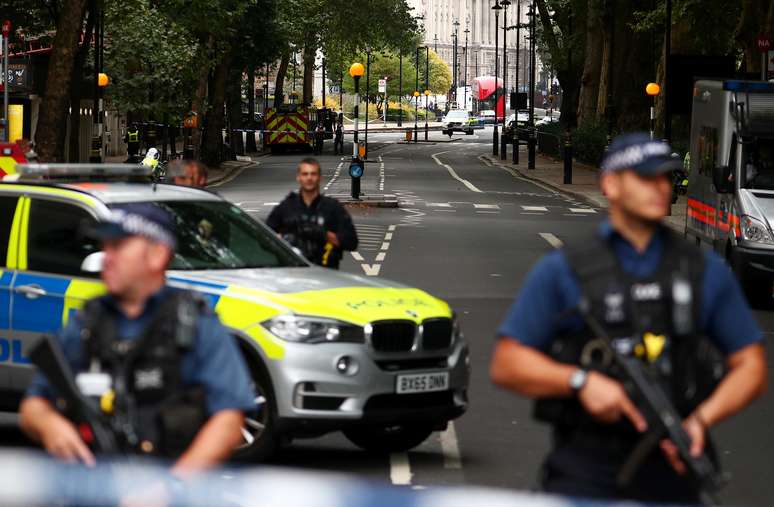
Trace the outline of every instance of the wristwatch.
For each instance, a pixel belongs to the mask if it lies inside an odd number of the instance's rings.
[[[573,392],[573,394],[578,394],[585,385],[587,381],[588,377],[588,372],[583,369],[579,368],[573,372],[569,380],[569,385]]]

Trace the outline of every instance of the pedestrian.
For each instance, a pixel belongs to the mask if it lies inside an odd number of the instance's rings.
[[[225,461],[240,442],[245,412],[256,410],[248,371],[233,338],[206,304],[192,292],[166,286],[165,272],[174,256],[176,241],[174,219],[160,204],[140,203],[115,207],[110,219],[94,227],[88,234],[101,242],[104,258],[101,275],[107,295],[90,300],[72,317],[57,338],[79,385],[95,386],[96,377],[108,379],[99,392],[83,392],[99,398],[103,418],[121,417],[123,431],[128,427],[135,439],[125,438],[128,432],[116,436],[126,454],[151,454],[174,460],[171,473],[181,479]],[[33,379],[19,410],[21,428],[55,457],[70,462],[95,463],[96,458],[67,414],[60,412],[56,388],[39,372]]]
[[[338,120],[336,124],[335,132],[334,147],[334,154],[344,154],[344,140],[342,115],[340,115]]]
[[[323,147],[325,132],[324,126],[322,121],[318,121],[317,125],[314,132],[314,153],[317,155],[322,155]]]
[[[141,142],[141,138],[140,131],[136,123],[133,122],[126,132],[124,140],[127,145],[127,162],[135,162],[139,161],[139,154]]]
[[[272,210],[266,221],[267,225],[294,246],[300,249],[303,255],[311,262],[329,268],[338,269],[342,256],[342,252],[356,250],[358,243],[357,233],[348,212],[337,200],[320,194],[321,167],[315,158],[305,158],[298,164],[296,180],[300,187],[298,193],[292,192],[278,205]]]
[[[174,160],[168,165],[166,177],[177,185],[199,188],[203,188],[207,186],[208,171],[206,165],[196,160]]]
[[[535,415],[553,427],[553,443],[542,472],[542,487],[547,492],[577,497],[699,504],[699,486],[689,478],[672,442],[663,442],[645,457],[629,484],[618,484],[615,478],[648,426],[612,369],[587,367],[595,356],[596,336],[573,311],[583,300],[589,313],[613,340],[619,353],[642,359],[649,368],[659,368],[659,378],[680,414],[694,455],[713,454],[706,430],[743,409],[765,390],[767,376],[762,333],[743,296],[737,280],[722,259],[687,242],[662,223],[669,210],[671,185],[670,172],[680,167],[666,143],[650,140],[647,134],[636,133],[615,138],[603,162],[599,185],[609,201],[609,216],[582,246],[565,248],[548,254],[533,268],[499,330],[490,372],[493,382],[507,389],[536,399]],[[724,361],[728,371],[720,379],[716,373]]]

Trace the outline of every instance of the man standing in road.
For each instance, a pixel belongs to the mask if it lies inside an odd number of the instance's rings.
[[[648,427],[641,410],[633,403],[613,369],[600,368],[594,352],[599,337],[574,312],[581,306],[601,327],[619,353],[639,360],[657,376],[684,421],[683,426],[691,440],[691,455],[713,454],[707,432],[709,428],[743,409],[765,391],[767,376],[762,334],[731,271],[720,258],[685,241],[661,223],[670,208],[671,171],[680,167],[667,144],[650,140],[648,134],[628,134],[615,139],[602,165],[600,187],[609,200],[609,217],[583,246],[563,248],[546,256],[531,271],[501,327],[491,366],[491,378],[501,387],[538,400],[535,407],[536,418],[553,426],[553,444],[544,466],[541,485],[548,492],[579,497],[677,503],[699,503],[699,486],[686,475],[686,468],[672,442],[664,441],[645,457],[631,479],[622,483],[615,478]]]
[[[337,200],[320,194],[321,167],[315,158],[305,158],[298,164],[296,179],[300,188],[298,193],[292,192],[277,206],[272,211],[267,219],[267,225],[294,246],[300,249],[304,256],[313,263],[338,270],[343,251],[356,250],[358,243],[357,233],[348,212]]]
[[[225,461],[240,442],[245,412],[256,409],[247,369],[232,337],[218,319],[193,293],[166,287],[165,271],[173,257],[176,242],[173,217],[161,207],[153,204],[128,204],[113,211],[110,220],[99,224],[89,234],[102,241],[104,256],[101,277],[109,294],[90,301],[71,318],[59,337],[60,345],[79,385],[101,385],[101,392],[83,392],[98,399],[105,418],[122,416],[122,421],[132,421],[130,431],[116,436],[122,450],[129,454],[151,454],[176,460],[171,473],[181,479]],[[29,436],[42,444],[49,453],[65,461],[93,464],[96,458],[74,425],[57,407],[57,389],[41,374],[37,374],[20,406],[20,426]]]
[[[169,165],[167,172],[167,178],[172,180],[176,185],[186,186],[198,188],[204,188],[207,184],[207,167],[201,162],[193,160],[174,160]]]
[[[344,148],[343,121],[343,115],[340,114],[336,125],[334,137],[334,153],[338,155],[344,153]]]

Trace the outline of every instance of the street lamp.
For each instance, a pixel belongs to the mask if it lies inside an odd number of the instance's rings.
[[[458,75],[458,62],[457,64],[458,56],[458,28],[460,24],[456,18],[453,23],[454,29],[453,36],[454,40],[453,57],[453,78],[452,93],[453,99],[456,104],[457,101]]]
[[[364,66],[360,63],[356,62],[351,65],[349,69],[349,73],[354,82],[355,95],[354,116],[353,153],[350,166],[351,186],[351,195],[353,199],[359,199],[360,191],[360,178],[364,171],[362,162],[359,158],[358,147],[358,135],[359,97],[359,81],[365,71]]]
[[[398,109],[398,116],[397,127],[402,127],[402,48],[399,52],[399,91],[398,96],[399,100]]]
[[[414,143],[418,142],[417,138],[418,134],[418,102],[420,94],[421,93],[417,90],[413,91],[413,95],[415,102],[415,114],[414,137]]]
[[[500,0],[500,4],[503,8],[503,92],[503,125],[501,133],[500,152],[501,161],[507,159],[507,141],[505,132],[506,128],[507,96],[507,68],[507,9],[511,4],[510,0]]]
[[[467,110],[467,88],[468,66],[468,36],[470,32],[466,22],[466,29],[464,30],[465,36],[464,61],[464,77],[463,81],[464,93],[464,99],[463,101],[464,105],[464,109]]]
[[[531,17],[530,22],[530,78],[529,91],[530,95],[529,100],[529,127],[528,150],[528,169],[535,169],[536,145],[536,138],[534,114],[535,78],[536,54],[536,5],[535,0],[533,0],[530,9],[529,16]]]
[[[426,58],[424,91],[425,99],[425,128],[424,137],[425,141],[428,141],[428,121],[427,117],[428,113],[428,100],[430,92],[429,91],[429,46],[426,46]]]
[[[366,85],[365,108],[365,134],[364,159],[367,160],[368,140],[369,109],[370,99],[370,67],[371,49],[369,46],[366,50],[367,59],[366,70]]]
[[[650,107],[650,139],[653,140],[654,139],[655,125],[655,101],[661,90],[661,87],[656,83],[652,82],[647,84],[645,90],[647,95],[652,98],[652,104]]]
[[[495,11],[495,80],[494,84],[495,120],[493,131],[493,155],[497,157],[499,152],[498,139],[498,115],[497,111],[498,97],[498,51],[499,43],[498,39],[499,29],[499,12],[502,8],[497,0],[495,2],[491,9]]]

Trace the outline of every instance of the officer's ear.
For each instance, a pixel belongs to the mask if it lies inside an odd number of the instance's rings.
[[[618,200],[621,194],[621,180],[619,172],[606,171],[601,173],[600,178],[600,188],[603,194],[611,201]]]

